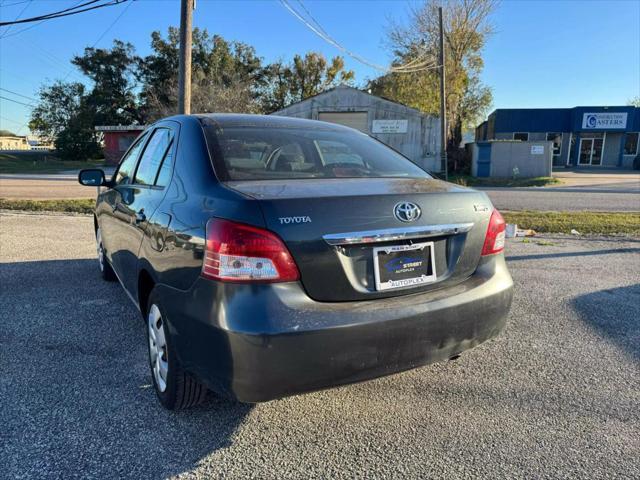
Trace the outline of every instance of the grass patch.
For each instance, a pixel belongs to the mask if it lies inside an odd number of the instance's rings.
[[[620,234],[640,235],[640,212],[588,212],[584,211],[574,212],[550,212],[528,211],[508,211],[502,213],[507,223],[517,224],[518,228],[531,229],[541,233],[570,233],[573,228],[581,234],[599,234],[603,235]]]
[[[93,213],[95,205],[95,200],[89,199],[72,199],[50,200],[10,200],[0,198],[0,209],[9,210],[14,210],[40,212],[46,212],[46,211],[89,214]]]
[[[450,175],[449,181],[460,185],[474,187],[474,186],[495,187],[532,187],[537,186],[539,187],[563,183],[560,179],[553,177],[535,177],[511,178],[480,178],[467,175]]]
[[[520,229],[532,229],[539,233],[564,233],[569,234],[573,228],[582,234],[597,234],[604,235],[619,234],[640,235],[640,212],[553,212],[523,211],[503,211],[502,213],[507,223],[517,224]],[[89,199],[33,200],[10,200],[0,198],[0,209],[39,212],[60,212],[90,214],[94,212],[95,200]],[[541,245],[553,245],[553,242],[533,240]],[[524,237],[523,242],[528,243],[532,241]]]
[[[55,173],[66,170],[96,167],[104,166],[104,160],[80,161],[76,161],[62,160],[49,152],[37,151],[26,151],[22,152],[0,152],[0,174],[42,173]]]

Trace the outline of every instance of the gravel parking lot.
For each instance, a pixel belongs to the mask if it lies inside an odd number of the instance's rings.
[[[118,284],[101,281],[95,259],[91,217],[0,214],[0,477],[9,478],[219,478],[365,478],[434,477],[541,478],[640,478],[640,239],[547,237],[523,243],[521,239],[508,242],[508,258],[517,289],[508,328],[500,337],[464,354],[460,359],[361,384],[255,405],[239,405],[211,398],[203,406],[182,413],[165,412],[155,400],[147,365],[144,324]]]

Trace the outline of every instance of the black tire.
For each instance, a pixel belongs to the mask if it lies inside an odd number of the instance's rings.
[[[102,242],[100,227],[96,229],[96,244],[99,266],[101,273],[102,278],[106,281],[115,281],[117,278],[113,269],[106,257],[104,248]]]
[[[169,330],[166,326],[166,315],[162,305],[162,301],[155,288],[151,293],[147,303],[148,307],[146,316],[149,358],[149,362],[153,384],[157,396],[162,406],[169,410],[178,410],[191,407],[199,404],[206,398],[207,389],[190,374],[183,369],[176,356]],[[164,391],[161,387],[154,371],[154,356],[152,352],[154,348],[151,331],[152,327],[152,313],[155,305],[160,313],[159,325],[156,321],[156,332],[161,328],[164,335],[165,347],[163,351],[167,366]]]

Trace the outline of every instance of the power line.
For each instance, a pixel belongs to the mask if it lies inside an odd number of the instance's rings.
[[[26,96],[16,92],[9,90],[5,88],[0,87],[0,91],[1,90],[26,99],[29,100],[36,102],[37,100],[31,97]]]
[[[105,7],[117,5],[127,0],[111,0],[106,3],[95,5],[94,4],[101,0],[91,0],[81,5],[39,16],[7,22],[0,22],[0,26],[10,26],[15,24],[28,23],[57,18],[73,15]],[[87,7],[85,8],[79,8],[81,7]]]
[[[71,11],[77,8],[86,6],[91,4],[96,3],[101,0],[89,0],[88,2],[61,10],[56,12],[51,13],[25,19],[18,19],[24,11],[29,5],[25,6],[21,12],[16,18],[13,22],[0,22],[0,26],[10,26],[14,24],[21,23],[27,23],[39,20],[46,19],[52,16],[57,15],[63,14]]]
[[[7,35],[7,33],[11,27],[9,27],[5,33],[1,38],[9,38],[36,27],[48,20],[48,18],[46,18],[34,24],[26,27],[11,34],[12,35]],[[78,8],[79,8],[84,0],[80,0],[72,7],[69,7],[73,9]],[[31,0],[26,0],[29,1],[33,1]]]
[[[18,41],[10,38],[13,34],[4,38],[3,41],[12,42],[18,48],[23,48],[28,50],[28,56],[38,56],[44,64],[61,72],[61,75],[68,73],[69,69],[68,63],[60,59],[53,54],[27,39],[23,38]],[[80,78],[78,74],[76,77]]]
[[[30,5],[31,1],[32,0],[28,0],[27,4],[21,9],[20,13],[16,16],[14,21],[17,21],[20,17],[26,10]],[[2,35],[0,35],[0,38],[4,38],[4,37],[6,34],[11,28],[11,26],[9,26],[5,32],[4,31]]]
[[[6,8],[7,7],[13,6],[30,2],[32,0],[24,0],[20,1],[8,4],[1,4],[0,7]]]
[[[129,1],[127,5],[123,10],[107,28],[94,43],[91,48],[94,48],[115,25],[127,11],[133,3],[134,0],[124,0],[125,2]]]
[[[0,94],[0,99],[6,100],[9,101],[32,108],[35,107],[31,104],[24,103],[1,95]]]
[[[280,2],[290,13],[300,21],[309,29],[324,40],[357,61],[365,65],[385,73],[393,72],[406,73],[413,73],[431,69],[440,68],[435,62],[424,62],[419,64],[415,64],[419,57],[411,61],[405,65],[394,67],[395,66],[387,67],[374,63],[355,53],[343,46],[327,33],[315,18],[314,19],[307,8],[303,5],[302,0],[297,0],[311,19],[311,23],[289,4],[287,0],[280,0]]]
[[[124,15],[133,3],[134,0],[130,0],[126,7],[123,10],[114,20],[103,32],[99,37],[92,45],[90,48],[95,48],[96,46],[104,37],[115,25]],[[62,81],[65,81],[73,71],[72,67],[66,74]]]

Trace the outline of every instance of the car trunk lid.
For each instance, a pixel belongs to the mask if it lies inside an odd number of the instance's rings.
[[[302,284],[310,297],[319,301],[352,301],[411,294],[458,283],[474,272],[479,260],[492,206],[484,193],[433,179],[399,178],[368,178],[346,179],[327,179],[239,181],[226,182],[227,186],[258,201],[263,211],[267,228],[277,233],[287,245],[300,271]],[[430,251],[423,260],[428,260],[433,255],[434,277],[422,283],[381,290],[381,267],[374,258],[390,258],[400,262],[419,257],[425,247]],[[421,209],[420,217],[404,223],[393,213],[397,204],[415,204]],[[392,248],[407,252],[399,255],[402,259],[393,258]],[[380,254],[377,247],[386,247]]]

